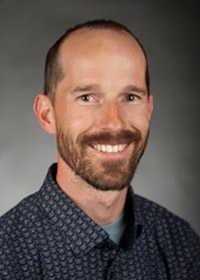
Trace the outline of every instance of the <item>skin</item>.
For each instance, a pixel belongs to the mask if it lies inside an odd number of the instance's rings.
[[[84,28],[73,33],[62,45],[60,51],[60,60],[65,76],[61,82],[57,85],[55,102],[53,105],[48,97],[42,94],[38,95],[35,100],[34,109],[39,122],[43,129],[57,137],[59,129],[70,135],[78,150],[77,140],[80,135],[108,132],[115,135],[124,130],[133,132],[138,130],[141,134],[140,148],[143,150],[149,129],[149,124],[153,107],[153,99],[152,95],[147,96],[147,90],[145,80],[145,68],[146,64],[143,52],[136,41],[128,34],[125,32],[106,30],[93,30]],[[128,188],[128,186],[119,191],[115,190],[103,191],[94,188],[74,172],[65,162],[58,151],[57,153],[58,167],[56,179],[58,184],[69,197],[89,216],[100,225],[105,225],[116,220],[123,210]],[[102,174],[102,178],[113,183],[121,178],[102,173],[102,162],[121,162],[122,168],[126,168],[132,153],[136,148],[134,143],[130,143],[124,151],[112,154],[109,154],[97,151],[88,145],[86,148],[87,155],[98,174]]]

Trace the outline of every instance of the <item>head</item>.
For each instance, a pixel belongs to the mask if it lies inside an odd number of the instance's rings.
[[[141,43],[126,27],[114,22],[101,20],[85,23],[67,31],[53,46],[48,53],[45,68],[45,94],[37,96],[34,108],[40,123],[46,131],[55,135],[57,140],[58,154],[58,163],[66,164],[74,174],[95,188],[101,190],[121,190],[129,185],[146,145],[149,131],[149,125],[152,109],[152,96],[149,92],[149,82],[147,58]]]

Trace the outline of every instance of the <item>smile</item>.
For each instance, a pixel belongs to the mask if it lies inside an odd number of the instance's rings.
[[[98,151],[100,151],[106,153],[115,153],[120,152],[124,150],[126,148],[127,144],[111,145],[101,144],[97,144],[93,146],[94,149]]]

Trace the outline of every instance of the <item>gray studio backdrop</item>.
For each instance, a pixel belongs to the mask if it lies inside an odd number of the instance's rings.
[[[199,67],[199,17],[198,1],[180,1],[106,0],[31,0],[0,0],[0,89],[0,214],[4,213],[23,198],[39,189],[49,166],[56,160],[56,147],[54,139],[41,130],[32,111],[32,104],[37,93],[42,92],[43,82],[43,71],[46,52],[51,45],[68,27],[86,20],[97,18],[108,18],[116,20],[128,26],[141,40],[147,51],[149,58],[151,77],[151,90],[154,94],[154,111],[151,126],[151,132],[147,150],[140,164],[133,182],[133,186],[136,192],[157,202],[188,221],[199,234],[200,232],[200,198],[199,175],[200,142],[199,125],[200,118]]]

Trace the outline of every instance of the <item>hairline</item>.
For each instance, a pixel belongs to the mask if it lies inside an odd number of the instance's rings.
[[[147,93],[149,97],[149,82],[148,63],[147,54],[139,40],[129,29],[124,26],[123,27],[103,26],[83,26],[80,24],[70,29],[61,36],[52,47],[54,47],[57,43],[60,45],[58,45],[56,53],[54,59],[55,61],[53,66],[57,68],[56,71],[55,71],[58,77],[54,80],[53,86],[49,92],[45,92],[44,94],[46,94],[50,99],[53,105],[55,102],[56,94],[56,90],[58,85],[63,79],[65,76],[64,70],[62,66],[62,64],[61,57],[62,53],[61,51],[62,47],[70,37],[83,30],[89,30],[87,31],[98,30],[109,30],[114,33],[114,32],[119,33],[126,35],[127,35],[133,39],[137,44],[141,50],[144,56],[145,62],[145,81],[147,89]]]

